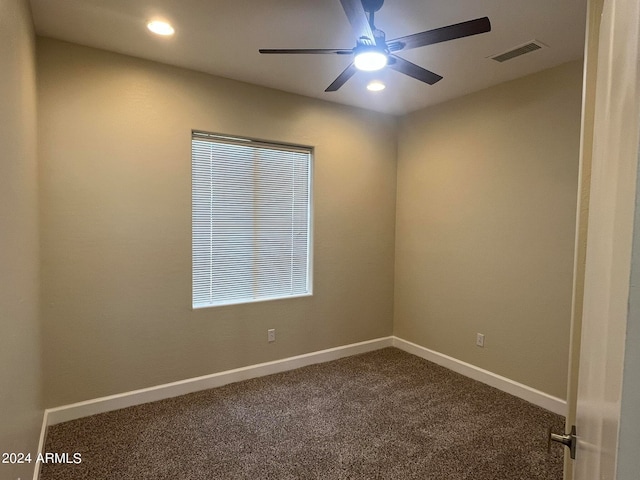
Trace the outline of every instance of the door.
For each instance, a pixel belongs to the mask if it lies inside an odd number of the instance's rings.
[[[640,471],[640,444],[637,431],[640,424],[639,378],[640,360],[640,336],[637,331],[640,315],[636,304],[640,298],[637,285],[640,280],[640,217],[636,211],[637,174],[640,133],[640,0],[589,0],[592,4],[601,2],[602,12],[599,34],[588,37],[587,41],[598,43],[591,177],[583,303],[582,328],[576,410],[576,422],[578,435],[577,454],[573,474],[573,480],[638,480]]]

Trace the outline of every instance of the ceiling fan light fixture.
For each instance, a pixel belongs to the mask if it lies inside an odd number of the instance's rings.
[[[385,52],[377,49],[372,49],[366,48],[356,53],[354,60],[354,64],[357,69],[363,71],[376,71],[384,68],[387,64],[388,58]]]
[[[366,88],[370,91],[374,92],[378,92],[383,90],[387,87],[386,86],[382,81],[376,80],[372,80],[367,86]]]
[[[374,72],[382,69],[387,66],[391,69],[429,85],[433,85],[442,79],[442,76],[419,66],[394,54],[398,52],[484,33],[491,31],[491,23],[488,17],[479,18],[400,37],[387,42],[385,32],[375,27],[374,14],[384,5],[384,0],[339,0],[352,28],[356,41],[356,46],[352,49],[311,49],[307,48],[297,49],[259,49],[259,54],[326,54],[346,56],[353,55],[353,60],[324,91],[335,92],[359,71]]]
[[[174,34],[175,30],[169,23],[161,21],[151,21],[147,23],[147,28],[152,32],[159,35],[164,36],[170,36]]]

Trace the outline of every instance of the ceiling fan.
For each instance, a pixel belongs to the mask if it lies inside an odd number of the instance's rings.
[[[357,38],[356,45],[353,49],[259,49],[260,54],[323,54],[354,55],[354,61],[326,88],[325,92],[337,91],[341,87],[359,70],[368,71],[380,70],[386,66],[394,70],[431,85],[442,79],[443,77],[410,62],[394,54],[399,51],[411,49],[491,31],[491,24],[487,17],[480,18],[386,41],[385,33],[374,25],[374,15],[382,6],[385,0],[340,0],[347,17]]]

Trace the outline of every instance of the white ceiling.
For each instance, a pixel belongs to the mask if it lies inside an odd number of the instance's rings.
[[[443,76],[443,80],[431,86],[388,69],[376,74],[359,72],[337,92],[325,93],[324,89],[347,67],[352,57],[333,55],[259,55],[258,48],[353,48],[355,40],[339,0],[31,0],[36,31],[40,35],[113,51],[303,95],[393,114],[402,114],[583,57],[586,10],[586,0],[387,0],[376,16],[376,25],[391,39],[488,15],[492,25],[491,32],[398,53],[401,57]],[[550,47],[502,63],[486,58],[501,53],[534,39]],[[173,38],[162,38],[149,33],[145,27],[148,19],[166,19],[177,29]],[[373,77],[383,79],[388,89],[377,93],[366,91],[365,84]]]

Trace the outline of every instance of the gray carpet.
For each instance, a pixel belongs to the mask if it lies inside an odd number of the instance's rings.
[[[564,418],[392,347],[386,349],[179,397],[80,419],[51,427],[46,438],[46,452],[82,453],[81,464],[43,464],[40,480],[241,479],[295,479],[562,480],[562,447],[554,444],[550,455],[546,450],[546,428],[551,425],[558,433],[564,429]]]

